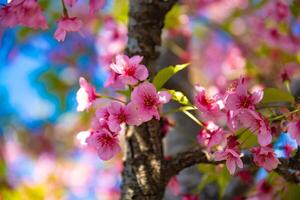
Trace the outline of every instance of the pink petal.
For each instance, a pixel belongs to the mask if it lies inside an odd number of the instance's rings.
[[[233,175],[235,172],[236,168],[236,164],[234,159],[230,158],[229,157],[226,161],[226,165],[231,175]]]
[[[143,56],[136,55],[132,57],[131,57],[129,61],[130,65],[138,65],[142,62],[143,58]]]
[[[162,104],[163,104],[167,103],[171,100],[172,96],[169,92],[165,91],[161,91],[159,92],[158,93],[159,99],[159,103]]]
[[[135,76],[138,80],[142,81],[147,79],[149,75],[147,68],[143,65],[138,65],[140,66],[137,66],[135,74]]]
[[[269,145],[272,141],[272,135],[270,134],[258,134],[257,137],[258,137],[258,141],[261,146],[265,146]]]
[[[55,32],[54,35],[55,39],[60,42],[65,40],[66,35],[66,31],[65,30],[58,27]]]
[[[264,93],[262,89],[257,89],[259,90],[254,91],[252,94],[253,103],[255,104],[259,102],[263,99],[263,95]]]

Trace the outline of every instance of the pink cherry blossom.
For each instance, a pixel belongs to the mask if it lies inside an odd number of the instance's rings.
[[[104,6],[105,0],[90,0],[89,3],[90,9],[90,13],[94,13]]]
[[[94,117],[92,120],[91,126],[92,130],[96,131],[100,130],[104,130],[104,129],[110,132],[112,132],[109,127],[108,122],[109,121],[102,118],[100,118]]]
[[[100,159],[105,160],[109,160],[119,152],[121,151],[119,144],[118,134],[112,133],[104,129],[103,130],[95,131],[92,132],[90,136],[86,140],[88,145],[96,150]]]
[[[226,148],[222,151],[218,151],[214,153],[214,155],[215,161],[219,161],[226,160],[226,165],[230,173],[230,174],[234,174],[236,170],[236,167],[243,168],[243,163],[240,157],[240,152],[237,145],[239,145],[238,144],[235,137],[231,136],[228,139],[228,143]]]
[[[268,121],[259,113],[253,110],[245,109],[239,114],[239,118],[242,123],[244,127],[249,128],[249,130],[257,135],[259,144],[262,146],[266,146],[270,144],[272,141],[271,129]]]
[[[88,109],[92,104],[96,98],[96,95],[95,88],[82,77],[80,77],[79,81],[80,85],[80,89],[77,91],[76,98],[78,104],[77,109],[77,111],[83,111]]]
[[[159,119],[160,115],[158,110],[158,106],[164,103],[166,103],[170,100],[171,96],[169,93],[165,92],[157,92],[156,89],[153,84],[152,84],[148,82],[143,82],[145,83],[142,83],[136,87],[134,89],[131,95],[132,102],[136,105],[141,119],[144,122],[151,120],[153,116],[157,119]]]
[[[199,143],[204,145],[208,147],[209,152],[211,148],[221,143],[224,139],[225,135],[223,130],[215,124],[212,122],[208,122],[205,126],[205,128],[200,131],[197,137]]]
[[[257,165],[264,168],[268,171],[270,171],[276,168],[277,168],[278,164],[280,163],[271,147],[266,146],[264,147],[256,147],[251,149],[251,151],[253,154],[253,159],[256,165]]]
[[[176,176],[173,176],[169,181],[167,185],[167,188],[171,190],[174,195],[176,196],[180,194],[180,185]]]
[[[233,91],[228,91],[226,95],[225,96],[224,102],[225,106],[228,110],[232,110],[235,111],[241,109],[255,109],[255,104],[256,104],[262,100],[263,96],[263,90],[258,89],[251,94],[248,93],[247,86],[245,82],[244,78],[241,78],[238,83],[236,87]]]
[[[265,180],[260,180],[262,181],[258,182],[256,186],[257,190],[256,194],[255,194],[250,197],[246,199],[248,200],[272,200],[273,198],[273,190],[272,185]]]
[[[102,120],[108,120],[110,115],[109,111],[108,110],[108,106],[103,106],[105,107],[101,107],[96,110],[96,117]]]
[[[299,147],[300,145],[300,120],[296,121],[289,122],[288,127],[287,125],[288,130],[287,130],[291,137],[296,140],[296,141]]]
[[[197,86],[196,87],[197,93],[195,97],[195,103],[200,112],[202,112],[203,117],[207,119],[214,119],[220,116],[221,116],[221,108],[220,103],[218,103],[217,99],[213,97],[209,97],[206,93],[205,89],[203,87]]]
[[[130,58],[128,56],[124,55],[117,55],[116,58],[115,63],[110,64],[110,68],[116,73],[120,75],[116,78],[119,79],[124,84],[134,85],[138,83],[138,81],[142,81],[146,79],[149,76],[147,68],[144,65],[140,64],[143,58],[142,56],[137,56],[137,55]]]
[[[139,125],[142,123],[141,122],[138,115],[136,106],[132,103],[130,103],[127,105],[125,105],[125,106],[117,102],[112,102],[110,106],[108,108],[109,115],[108,124],[111,131],[115,132],[119,132],[121,129],[120,125],[124,123],[128,124],[129,125]]]
[[[111,63],[111,62],[115,56],[119,54],[125,49],[127,42],[127,27],[120,23],[117,23],[113,18],[109,17],[108,16],[105,20],[102,28],[98,38],[98,45],[97,45],[101,60],[103,66],[106,68],[111,69],[108,67]]]
[[[42,10],[36,0],[13,0],[2,8],[0,10],[0,22],[5,26],[12,27],[18,25],[20,25],[30,27],[36,29],[47,29],[48,27],[45,17],[43,15]]]
[[[106,82],[105,83],[105,87],[111,87],[115,89],[123,90],[125,87],[125,86],[119,78],[118,78],[120,75],[116,73],[112,70],[110,70],[112,69],[108,70],[108,77]]]
[[[71,7],[78,1],[76,0],[64,0],[65,4],[66,4]]]
[[[55,39],[60,42],[65,40],[65,39],[67,32],[79,32],[82,26],[82,21],[78,19],[76,18],[78,17],[65,17],[67,16],[63,17],[57,22],[58,26],[54,34]]]

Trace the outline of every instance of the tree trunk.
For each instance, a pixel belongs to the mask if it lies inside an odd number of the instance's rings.
[[[127,131],[125,136],[126,142],[126,155],[124,163],[124,169],[122,173],[122,182],[123,180],[121,199],[126,200],[136,199],[139,200],[158,200],[163,198],[166,185],[169,177],[165,175],[167,167],[164,158],[162,140],[161,125],[159,121],[153,119],[149,122],[145,123],[138,127],[130,127]],[[128,32],[128,37],[127,54],[131,56],[134,55],[142,55],[144,58],[143,62],[148,68],[152,76],[155,72],[154,65],[158,57],[161,44],[161,34],[164,23],[164,19],[166,14],[171,8],[175,4],[176,0],[130,0]]]

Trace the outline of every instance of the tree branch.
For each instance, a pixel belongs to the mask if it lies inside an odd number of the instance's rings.
[[[208,158],[201,148],[195,148],[188,150],[185,152],[180,153],[177,155],[167,163],[168,171],[167,178],[169,178],[177,174],[182,170],[193,165],[202,163],[211,164],[217,165],[218,164],[224,163],[226,161],[212,161],[214,160]],[[284,158],[280,158],[280,163],[276,169],[274,171],[276,172],[284,178],[289,182],[298,183],[300,183],[299,173],[296,172],[300,170],[300,160],[293,157],[288,159]],[[245,154],[241,159],[245,165],[251,165],[249,166],[257,167],[253,161],[252,156],[249,154]]]

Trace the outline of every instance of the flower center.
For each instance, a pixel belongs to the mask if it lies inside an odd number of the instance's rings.
[[[144,99],[144,105],[147,107],[151,107],[155,105],[156,103],[156,99],[155,99],[151,96],[145,96]]]
[[[118,122],[121,123],[126,121],[126,117],[124,113],[122,113],[118,115]]]
[[[132,67],[127,67],[125,70],[125,75],[132,76],[135,74],[135,69]]]
[[[110,144],[111,144],[112,140],[112,138],[107,134],[102,134],[96,137],[98,138],[96,139],[98,143],[102,146],[106,146]]]
[[[246,96],[244,96],[240,98],[240,107],[245,108],[249,108],[251,104],[252,104],[250,99],[252,99]]]

